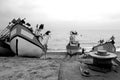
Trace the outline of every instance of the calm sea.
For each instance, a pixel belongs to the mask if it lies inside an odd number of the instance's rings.
[[[109,39],[112,35],[115,36],[115,45],[117,49],[117,51],[120,51],[120,30],[76,30],[78,33],[78,38],[82,48],[84,48],[88,51],[91,50],[92,47],[98,44],[98,42],[100,39],[104,39],[104,41],[108,41]],[[70,30],[66,30],[62,29],[63,30],[53,30],[50,38],[48,44],[48,49],[51,50],[57,50],[61,51],[62,50],[64,51],[66,48],[67,43],[68,45],[69,39]]]
[[[112,35],[115,36],[115,45],[118,51],[119,49],[120,51],[120,30],[75,30],[77,31],[79,35],[78,36],[80,44],[81,42],[81,47],[84,48],[89,51],[92,47],[98,44],[98,42],[100,39],[104,39],[104,41],[108,41],[109,39]],[[52,31],[51,37],[48,44],[48,48],[51,50],[65,50],[66,46],[69,41],[69,32],[71,31],[58,30],[60,31]]]

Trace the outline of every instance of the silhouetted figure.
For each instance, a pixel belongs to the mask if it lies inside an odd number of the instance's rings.
[[[39,29],[43,29],[44,28],[44,24],[41,24],[39,27]]]
[[[50,36],[51,31],[49,31],[45,32],[45,34],[43,36],[44,41],[41,42],[44,46],[46,49],[47,51],[47,46],[48,40]]]
[[[115,44],[115,40],[114,42],[115,38],[113,35],[110,39],[110,42],[113,44]]]
[[[30,24],[31,23],[26,23],[27,26],[29,30],[33,33],[33,29]]]
[[[82,48],[82,54],[85,54],[85,50],[86,49]]]
[[[16,22],[16,19],[13,19],[12,22],[14,24],[16,24],[17,20]]]
[[[103,38],[102,40],[97,41],[101,44],[105,43],[104,42]]]
[[[48,35],[52,32],[50,31],[48,31],[44,34],[47,35]]]
[[[36,38],[37,37],[41,37],[42,35],[41,31],[44,29],[44,25],[42,23],[39,27],[38,29],[38,23],[36,26],[35,33]]]
[[[25,24],[25,18],[20,21],[22,22],[20,23]]]
[[[36,28],[34,33],[37,38],[40,42],[43,40],[43,36],[41,32],[44,28],[44,24],[38,25],[37,23]]]
[[[31,24],[30,23],[26,23],[27,26],[31,26]]]

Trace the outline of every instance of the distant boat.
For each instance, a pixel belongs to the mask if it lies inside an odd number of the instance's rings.
[[[78,33],[75,31],[70,31],[70,40],[66,47],[68,55],[73,56],[71,55],[76,55],[79,51],[81,49],[80,44],[78,41],[77,39],[76,41],[76,37]]]
[[[116,48],[115,48],[114,44],[113,44],[110,42],[104,42],[106,43],[95,45],[97,46],[93,46],[92,51],[97,51],[99,49],[104,49],[109,52],[115,53],[116,52]]]
[[[67,51],[68,54],[72,56],[72,55],[76,55],[78,52],[79,54],[79,52],[81,48],[79,43],[73,44],[68,43],[66,47]]]
[[[27,26],[28,25],[24,25],[24,23],[23,23],[19,20],[17,20],[17,24],[16,22],[12,27],[10,31],[11,32],[10,35],[10,45],[11,49],[16,55],[20,56],[24,56],[27,57],[25,56],[30,57],[40,57],[44,54],[45,54],[47,49],[46,49],[44,45],[40,44],[42,43],[40,42],[39,41]]]
[[[75,46],[73,45],[69,45],[69,43],[66,47],[68,53],[73,54],[77,52],[79,52],[80,46],[79,48],[76,44]]]

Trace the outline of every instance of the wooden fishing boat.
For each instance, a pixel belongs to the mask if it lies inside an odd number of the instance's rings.
[[[70,40],[66,47],[67,53],[67,54],[71,56],[74,55],[78,54],[79,50],[81,49],[80,44],[78,40],[76,40],[77,32],[75,31],[70,31],[70,38],[69,36]]]
[[[22,20],[17,20],[16,24],[15,22],[10,31],[11,32],[10,35],[10,46],[12,50],[16,55],[20,56],[35,57],[40,57],[44,54],[46,53],[46,49],[44,45],[42,45],[40,41],[36,38],[32,31],[26,26],[28,25],[25,25],[25,24],[20,21]]]
[[[74,55],[78,54],[81,48],[79,43],[73,44],[68,43],[66,47],[67,53],[72,56],[73,55]]]
[[[116,48],[115,48],[114,44],[113,44],[110,42],[106,42],[102,44],[99,44],[93,47],[92,50],[93,51],[97,51],[99,49],[104,49],[109,52],[115,53],[116,52]]]

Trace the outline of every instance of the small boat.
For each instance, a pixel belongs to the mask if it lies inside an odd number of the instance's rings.
[[[72,44],[68,43],[66,47],[68,53],[71,55],[77,54],[81,48],[79,45],[80,44]]]
[[[10,35],[10,45],[11,49],[15,54],[19,56],[32,57],[40,57],[44,54],[45,54],[47,50],[45,46],[40,42],[34,34],[31,29],[29,29],[23,20],[19,19],[15,21],[13,21],[13,25],[10,31],[11,32]]]
[[[75,32],[71,31],[70,34],[70,40],[66,47],[66,48],[68,55],[73,56],[71,55],[76,55],[79,51],[81,49],[80,44],[77,40],[75,40],[77,33],[78,32]]]
[[[107,51],[108,52],[116,53],[114,52],[116,52],[116,48],[114,44],[115,44],[115,40],[114,42],[115,38],[113,35],[108,41],[104,42],[104,40],[99,40],[100,43],[92,48],[92,51],[97,51],[103,49]]]
[[[97,51],[99,49],[104,49],[109,52],[115,53],[116,52],[116,48],[115,48],[114,44],[113,44],[110,42],[106,42],[102,44],[99,44],[93,47],[92,50],[93,51]]]

